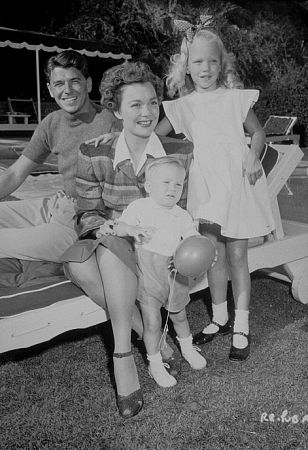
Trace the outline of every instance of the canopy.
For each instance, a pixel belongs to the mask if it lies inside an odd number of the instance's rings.
[[[70,49],[75,50],[89,57],[93,57],[108,58],[118,60],[122,59],[126,60],[131,59],[131,55],[121,52],[118,46],[108,44],[108,46],[101,41],[87,41],[69,38],[66,38],[29,31],[0,27],[0,47],[8,47],[16,49],[24,49],[31,50],[36,52],[36,76],[37,94],[38,116],[38,121],[41,122],[41,99],[40,90],[39,51],[41,50],[47,52],[59,52]]]

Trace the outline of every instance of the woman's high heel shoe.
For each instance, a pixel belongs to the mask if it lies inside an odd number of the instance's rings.
[[[116,401],[119,412],[122,418],[127,419],[132,417],[138,414],[142,408],[144,403],[141,389],[140,388],[126,396],[118,395],[117,393],[117,399]],[[132,356],[132,351],[124,353],[114,353],[113,356],[115,358],[122,358]]]

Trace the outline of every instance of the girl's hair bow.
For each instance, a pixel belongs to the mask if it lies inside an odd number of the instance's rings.
[[[187,39],[190,43],[192,42],[195,35],[198,31],[205,29],[213,29],[214,25],[213,15],[202,15],[201,14],[199,23],[196,25],[194,25],[189,22],[185,20],[174,20],[174,24],[176,29],[180,32],[184,32]]]

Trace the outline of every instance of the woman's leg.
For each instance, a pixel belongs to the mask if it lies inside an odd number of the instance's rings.
[[[126,265],[107,249],[102,247],[98,247],[96,252],[98,265],[103,283],[106,299],[107,307],[111,321],[115,341],[114,353],[127,353],[131,351],[131,339],[132,317],[136,299],[137,285],[137,278]],[[114,358],[114,372],[118,395],[123,396],[127,396],[140,388],[137,371],[133,356],[132,357]]]
[[[81,286],[85,293],[96,303],[108,312],[105,296],[104,286],[102,280],[101,273],[98,264],[97,258],[95,253],[93,253],[88,260],[82,263],[74,263],[72,262],[68,263],[68,267],[72,280],[76,282],[77,285]],[[143,332],[143,326],[140,312],[135,304],[134,305],[133,310],[132,327],[141,339]]]
[[[238,240],[232,239],[227,239],[227,256],[229,264],[232,284],[232,288],[235,306],[235,313],[234,332],[241,332],[249,335],[249,325],[248,321],[251,287],[251,282],[248,264],[248,252],[247,254],[248,243],[247,239]],[[233,338],[233,345],[238,348],[243,348],[247,347],[247,339],[245,336],[236,334]]]
[[[101,275],[98,265],[95,252],[87,260],[81,263],[77,263],[73,262],[68,263],[69,276],[73,282],[80,286],[87,295],[89,297],[96,303],[105,310],[107,310],[107,307],[105,297],[104,287],[102,282]]]

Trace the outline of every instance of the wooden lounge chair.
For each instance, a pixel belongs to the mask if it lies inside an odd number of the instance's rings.
[[[270,115],[266,121],[263,127],[266,135],[266,142],[270,144],[279,143],[284,143],[288,144],[292,143],[298,145],[300,140],[300,134],[293,134],[293,128],[297,121],[297,117],[293,116],[286,116]],[[294,195],[289,186],[287,179],[284,185],[287,190],[288,195]],[[247,142],[250,143],[250,137],[247,136]]]
[[[269,144],[282,142],[293,143],[299,145],[299,134],[293,134],[293,128],[297,121],[297,117],[289,116],[284,116],[270,115],[264,125],[264,130],[266,134],[266,140]]]
[[[0,353],[15,349],[28,347],[46,341],[66,331],[89,327],[108,320],[105,312],[60,273],[57,267],[52,277],[48,266],[44,270],[44,263],[34,262],[23,262],[11,260],[6,262],[10,267],[7,271],[8,280],[13,277],[17,281],[23,278],[26,282],[17,288],[0,288]],[[303,303],[308,303],[308,224],[285,220],[281,220],[277,198],[278,194],[304,154],[297,145],[274,145],[267,148],[262,161],[267,177],[276,225],[276,229],[270,239],[261,238],[258,244],[250,247],[248,252],[250,272],[262,269],[271,276],[291,283],[293,297]],[[191,293],[207,288],[207,277],[199,277],[191,282]],[[41,272],[40,277],[35,277],[35,271]]]
[[[6,102],[0,102],[0,131],[8,132],[15,131],[34,131],[38,125],[38,121],[36,109],[36,106],[32,98],[28,99],[17,99],[8,97]]]
[[[24,124],[28,124],[31,117],[34,119],[34,122],[37,122],[37,113],[35,104],[33,98],[25,99],[12,98],[8,97],[7,102],[8,100],[9,114],[8,112],[9,123],[12,124],[17,123],[17,119],[22,119]]]

